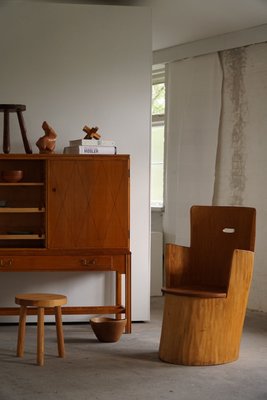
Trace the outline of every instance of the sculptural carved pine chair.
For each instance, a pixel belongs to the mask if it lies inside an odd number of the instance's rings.
[[[161,360],[175,364],[192,365],[211,365],[227,363],[238,359],[241,339],[253,269],[254,257],[255,231],[256,209],[247,207],[213,206],[193,206],[190,211],[191,235],[190,248],[173,244],[166,244],[165,263],[166,287],[162,289],[165,299],[159,354]]]

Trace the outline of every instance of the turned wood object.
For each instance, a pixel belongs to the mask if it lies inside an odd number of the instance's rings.
[[[0,112],[4,112],[4,116],[3,139],[3,152],[7,154],[10,153],[10,127],[9,114],[12,113],[16,112],[17,114],[19,124],[22,138],[24,147],[26,153],[31,154],[32,150],[28,140],[26,131],[25,124],[22,112],[26,110],[26,106],[24,105],[12,104],[0,104]]]
[[[166,287],[162,289],[165,300],[159,355],[161,360],[175,364],[194,365],[212,365],[232,362],[238,358],[247,303],[252,276],[254,259],[255,229],[255,209],[242,207],[218,207],[194,206],[191,210],[191,247],[186,247],[167,243],[165,255]]]

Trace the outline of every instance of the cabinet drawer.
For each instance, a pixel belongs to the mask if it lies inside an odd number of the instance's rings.
[[[100,256],[96,255],[76,256],[9,256],[0,256],[0,271],[38,271],[42,270],[47,271],[86,271],[90,270],[95,271],[109,271],[113,270],[113,256]]]

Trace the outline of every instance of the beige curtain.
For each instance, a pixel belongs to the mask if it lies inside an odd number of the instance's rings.
[[[192,204],[211,204],[213,194],[216,156],[221,105],[221,96],[222,74],[218,54],[211,54],[169,64],[167,72],[167,122],[166,145],[166,172],[164,228],[165,240],[187,245],[189,241],[189,210]]]
[[[249,302],[249,308],[267,311],[267,264],[266,255],[267,219],[267,93],[267,43],[263,43],[232,50],[224,51],[220,54],[224,78],[222,98],[223,99],[219,135],[219,142],[217,155],[216,174],[214,193],[214,204],[223,204],[249,206],[255,207],[257,211],[257,221],[255,267]]]

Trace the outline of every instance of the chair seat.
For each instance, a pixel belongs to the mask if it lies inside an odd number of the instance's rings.
[[[180,296],[185,296],[203,298],[226,298],[227,296],[226,290],[225,290],[221,288],[210,287],[198,286],[180,286],[182,287],[174,288],[168,288],[164,287],[162,288],[162,292],[166,294],[170,294]]]

